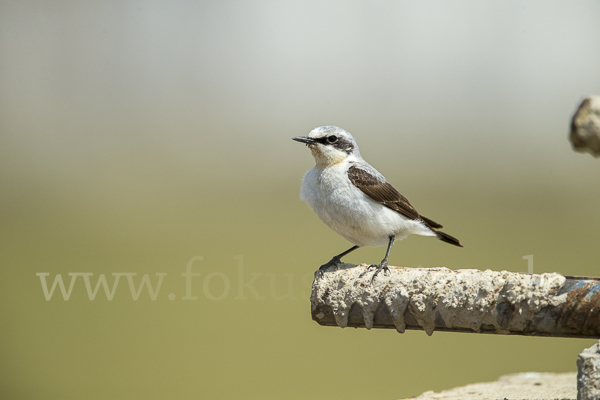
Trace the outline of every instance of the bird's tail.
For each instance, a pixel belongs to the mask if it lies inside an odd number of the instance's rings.
[[[463,247],[459,240],[456,238],[443,232],[436,230],[438,228],[442,228],[442,225],[421,215],[420,216],[421,219],[430,230],[435,233],[436,236],[441,240],[445,242],[459,247]]]
[[[443,232],[439,231],[433,230],[437,237],[441,240],[445,242],[459,247],[463,247],[459,240],[456,238]]]
[[[420,216],[420,217],[430,229],[437,229],[442,228],[444,227],[440,224],[428,218],[421,215]]]

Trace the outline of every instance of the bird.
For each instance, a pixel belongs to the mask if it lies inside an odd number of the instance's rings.
[[[322,273],[330,267],[337,268],[343,257],[361,247],[368,246],[387,246],[385,256],[379,264],[368,265],[367,271],[375,269],[371,283],[381,271],[389,273],[388,259],[392,245],[395,241],[404,239],[411,234],[436,237],[442,241],[460,247],[464,247],[458,239],[439,230],[442,225],[420,214],[411,204],[408,199],[401,194],[386,180],[384,176],[362,158],[356,141],[350,133],[338,126],[322,126],[314,129],[306,136],[293,137],[292,139],[308,146],[317,164],[303,176],[300,196],[327,226],[353,244],[351,248],[335,256],[316,271]]]

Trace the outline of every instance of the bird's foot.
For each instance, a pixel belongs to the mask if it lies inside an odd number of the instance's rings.
[[[389,275],[389,270],[388,263],[386,259],[385,259],[379,264],[374,264],[370,265],[367,267],[367,271],[368,271],[374,268],[376,269],[371,279],[371,283],[372,283],[378,274],[383,270],[385,275]]]
[[[323,274],[328,268],[333,267],[334,267],[334,271],[338,269],[338,264],[342,262],[338,256],[334,256],[330,261],[325,264],[322,265],[315,273],[315,277],[319,277],[323,275]]]
[[[320,271],[324,271],[328,269],[330,267],[334,267],[335,270],[337,270],[338,264],[342,262],[341,261],[339,257],[335,256],[330,261],[323,265],[319,268]]]

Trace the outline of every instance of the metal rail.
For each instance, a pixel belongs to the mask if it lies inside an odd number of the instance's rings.
[[[368,272],[365,266],[355,266],[351,264],[340,264],[339,269],[316,274],[311,297],[311,311],[313,320],[325,326],[380,328],[397,329],[401,334],[406,329],[424,330],[429,334],[440,331],[561,337],[600,338],[600,277],[589,277],[564,276],[557,274],[532,275],[504,271],[452,270],[445,268],[403,268],[391,267],[389,276],[381,273],[371,282],[372,272]]]

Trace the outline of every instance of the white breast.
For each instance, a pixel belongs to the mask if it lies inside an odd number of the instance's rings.
[[[359,246],[379,246],[388,245],[389,235],[396,234],[396,240],[402,240],[411,233],[429,236],[435,235],[419,221],[411,220],[369,198],[361,190],[354,186],[347,176],[347,171],[350,165],[347,161],[338,164],[324,168],[313,167],[304,177],[300,196],[327,226],[351,242]]]

